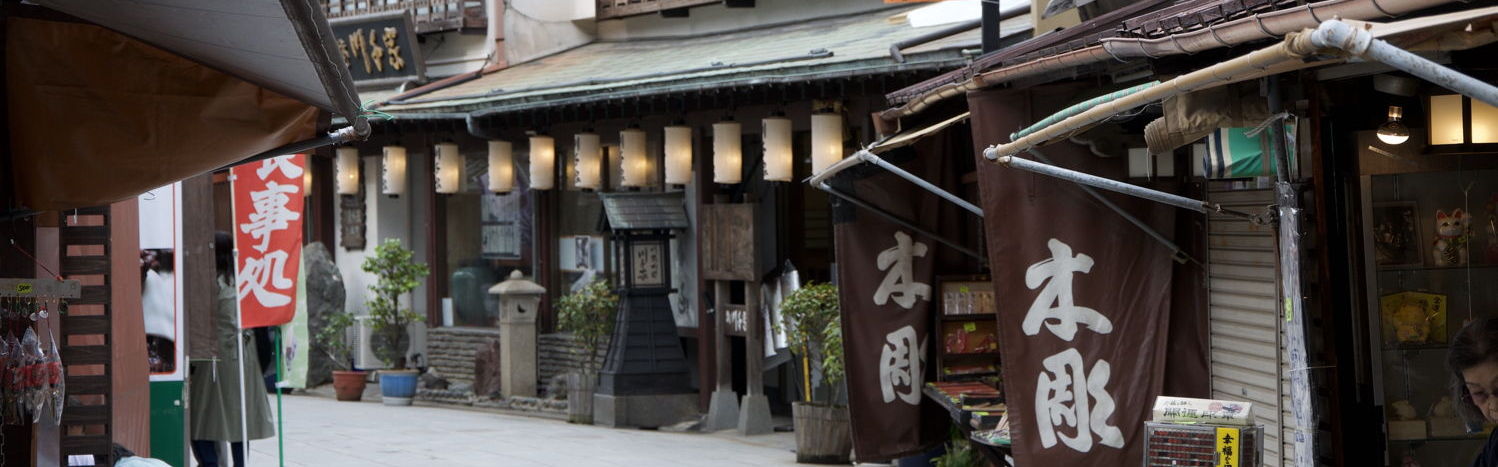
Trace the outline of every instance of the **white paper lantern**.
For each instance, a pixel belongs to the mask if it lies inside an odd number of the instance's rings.
[[[514,182],[513,148],[511,143],[507,141],[494,140],[488,142],[488,168],[489,190],[496,193],[507,193],[513,190]]]
[[[531,188],[538,190],[548,190],[554,188],[555,162],[555,143],[552,137],[539,135],[529,137],[530,151],[530,166]]]
[[[843,123],[841,115],[836,113],[816,113],[811,116],[812,130],[812,167],[813,173],[820,173],[844,158],[843,139]]]
[[[791,120],[785,117],[776,115],[762,120],[762,128],[764,167],[764,178],[768,181],[791,181],[793,174],[793,156],[792,127]]]
[[[457,144],[449,142],[436,144],[434,165],[435,191],[440,194],[453,194],[459,191],[463,161]]]
[[[685,185],[690,183],[692,174],[692,131],[690,127],[673,125],[664,128],[665,180],[667,184]]]
[[[406,192],[407,154],[406,148],[399,146],[384,146],[382,150],[382,193],[391,196],[400,196]]]
[[[722,184],[736,184],[741,182],[742,174],[742,129],[739,123],[731,121],[726,121],[713,124],[713,146],[714,182]]]
[[[357,148],[344,146],[336,149],[336,192],[341,195],[351,195],[359,193],[359,180],[360,158]]]
[[[649,171],[649,165],[646,133],[638,128],[630,128],[620,132],[620,140],[621,162],[620,171],[622,179],[621,185],[625,187],[643,187],[648,185]]]
[[[576,175],[576,186],[581,189],[598,190],[601,186],[602,148],[600,136],[594,132],[577,133],[574,137],[574,160]]]

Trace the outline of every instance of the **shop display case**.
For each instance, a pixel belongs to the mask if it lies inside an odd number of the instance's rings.
[[[936,349],[937,381],[985,381],[996,384],[1000,369],[999,346],[997,328],[996,304],[992,283],[986,276],[946,276],[938,278],[939,294],[937,298],[938,311],[933,328],[937,330],[940,345]]]
[[[1445,363],[1450,340],[1470,319],[1498,316],[1498,256],[1498,170],[1490,163],[1467,164],[1471,157],[1431,154],[1420,166],[1366,175],[1362,185],[1365,282],[1369,347],[1376,352],[1374,369],[1384,413],[1388,465],[1400,465],[1410,460],[1421,465],[1465,465],[1478,453],[1486,438],[1485,427],[1467,426],[1455,413],[1451,389],[1451,377]]]

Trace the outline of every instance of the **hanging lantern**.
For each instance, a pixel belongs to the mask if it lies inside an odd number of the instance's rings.
[[[1498,108],[1460,94],[1429,96],[1429,137],[1431,145],[1484,144],[1498,143]]]
[[[827,112],[813,113],[811,118],[812,128],[812,173],[820,173],[844,158],[843,138],[843,123],[841,114]]]
[[[690,183],[692,174],[692,128],[682,125],[672,125],[664,128],[665,175],[666,184],[685,185]]]
[[[436,145],[434,165],[435,191],[440,194],[453,194],[459,191],[461,178],[462,158],[456,143],[445,142]]]
[[[793,158],[792,129],[791,120],[778,113],[762,120],[762,131],[764,167],[764,179],[768,181],[777,181],[786,182],[791,180],[793,176]]]
[[[741,124],[731,121],[724,121],[713,124],[713,141],[714,153],[713,157],[714,171],[714,182],[722,184],[736,184],[741,182],[742,174],[742,147]]]
[[[360,189],[359,184],[360,157],[357,148],[346,146],[336,149],[336,192],[341,195],[349,195],[358,194]]]
[[[384,146],[382,150],[382,193],[393,197],[403,195],[406,190],[407,153],[405,148],[401,146]]]
[[[508,193],[513,190],[514,181],[513,151],[511,142],[495,140],[488,142],[488,170],[489,190],[496,193]]]
[[[547,190],[554,188],[555,160],[555,144],[552,137],[538,135],[529,137],[530,151],[530,166],[531,188],[538,190]]]
[[[600,135],[591,132],[577,133],[574,138],[574,163],[576,167],[576,186],[581,189],[598,190],[601,186],[602,150]]]
[[[620,140],[621,162],[620,171],[622,179],[620,184],[625,187],[643,187],[648,185],[649,167],[646,133],[638,128],[633,127],[620,132]]]
[[[313,182],[312,177],[312,172],[309,167],[303,171],[303,175],[302,179],[303,183],[302,192],[303,196],[311,196]]]

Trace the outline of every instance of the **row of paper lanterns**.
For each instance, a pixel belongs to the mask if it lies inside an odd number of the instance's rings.
[[[787,182],[793,178],[792,120],[779,114],[762,119],[764,180]],[[713,182],[723,184],[741,184],[743,169],[742,128],[740,123],[727,120],[712,124],[713,142]],[[843,119],[839,113],[821,112],[811,115],[812,167],[814,174],[843,159]],[[620,186],[641,187],[648,185],[651,159],[648,153],[646,131],[632,126],[619,133]],[[665,184],[686,185],[691,181],[693,151],[691,126],[674,125],[663,128]],[[606,150],[596,132],[574,134],[574,157],[577,187],[598,190],[602,183],[602,166]],[[531,189],[548,190],[555,187],[556,152],[554,138],[543,135],[529,136]],[[515,184],[512,142],[496,140],[488,142],[489,191],[504,193],[513,191]],[[463,159],[455,143],[446,142],[435,145],[434,175],[436,192],[444,194],[456,193],[459,189]],[[406,191],[407,153],[403,146],[385,146],[382,151],[382,194],[401,195]],[[337,193],[356,194],[359,189],[359,154],[355,147],[337,148]]]

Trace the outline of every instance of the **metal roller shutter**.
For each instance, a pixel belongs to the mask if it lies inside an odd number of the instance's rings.
[[[1213,398],[1253,402],[1256,419],[1265,426],[1265,466],[1279,466],[1292,457],[1292,447],[1285,436],[1285,422],[1289,421],[1287,391],[1288,382],[1283,373],[1284,354],[1276,304],[1277,298],[1275,231],[1273,225],[1258,225],[1230,216],[1210,215],[1208,219],[1209,237],[1208,263],[1212,389]],[[1233,209],[1256,213],[1274,202],[1273,189],[1231,189],[1228,182],[1211,182],[1207,199]]]

